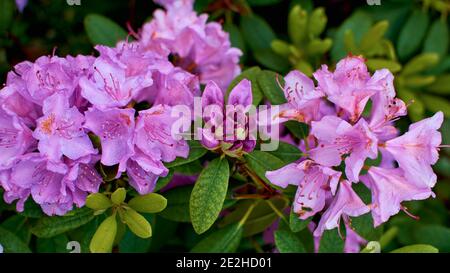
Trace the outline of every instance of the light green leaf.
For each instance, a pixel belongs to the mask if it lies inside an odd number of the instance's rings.
[[[93,253],[111,253],[113,245],[117,230],[117,226],[116,215],[110,216],[103,221],[98,228],[95,233],[90,243],[90,251]]]
[[[96,45],[99,44],[105,45],[113,47],[117,44],[118,41],[123,40],[127,37],[127,32],[113,21],[108,18],[98,14],[90,14],[85,17],[84,22],[85,29],[90,40],[92,44]]]
[[[125,209],[121,214],[122,220],[130,229],[133,233],[142,238],[147,238],[151,237],[152,233],[152,231],[150,223],[143,216],[132,209]]]
[[[421,244],[417,244],[415,245],[411,245],[407,246],[391,251],[391,253],[437,253],[440,251],[434,247],[430,245]]]
[[[426,95],[424,94],[421,98],[426,108],[431,111],[434,112],[442,111],[446,117],[450,117],[450,102],[444,99],[442,99],[442,97],[430,95]]]
[[[300,46],[303,40],[306,38],[308,25],[308,13],[302,9],[300,5],[295,5],[290,11],[288,17],[288,33],[291,40],[295,45]]]
[[[195,231],[200,234],[208,230],[212,226],[219,215],[223,205],[227,192],[229,176],[230,176],[229,164],[226,158],[216,158],[209,163],[199,176],[191,194],[190,201],[190,214],[193,226]]]
[[[70,230],[75,229],[91,221],[94,217],[93,210],[85,208],[73,210],[70,216],[60,216],[46,217],[40,218],[32,228],[31,231],[38,237],[45,238],[49,238],[61,234]]]
[[[379,22],[372,26],[369,30],[363,37],[361,41],[360,47],[361,51],[366,53],[366,54],[370,52],[374,49],[374,47],[378,45],[383,37],[389,26],[389,22],[385,20],[380,22]]]
[[[445,95],[450,94],[450,74],[445,74],[437,76],[437,77],[433,84],[429,85],[426,89],[426,90],[436,94]]]
[[[128,203],[129,206],[135,210],[139,212],[148,213],[157,213],[162,211],[166,208],[167,204],[167,199],[162,196],[162,195],[154,193],[149,193],[149,194],[133,197]]]
[[[405,65],[403,70],[401,73],[403,76],[417,74],[433,67],[439,62],[439,58],[438,54],[434,53],[424,53],[416,56],[412,59]]]
[[[105,210],[109,208],[113,205],[110,199],[105,196],[104,194],[100,193],[93,193],[88,196],[86,200],[86,207],[90,208],[94,210]]]
[[[113,192],[111,196],[111,200],[115,205],[119,205],[123,203],[125,200],[126,196],[126,192],[125,188],[119,188]]]
[[[314,36],[312,37],[316,37],[320,35],[324,30],[326,26],[328,20],[324,8],[320,7],[321,8],[316,8],[311,14],[308,23],[308,34]]]
[[[366,63],[368,67],[371,71],[374,71],[385,68],[389,70],[393,73],[396,73],[402,70],[402,65],[395,61],[385,59],[381,59],[373,58],[372,59],[368,59]]]

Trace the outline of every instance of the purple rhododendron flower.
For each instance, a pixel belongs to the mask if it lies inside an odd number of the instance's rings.
[[[206,84],[211,80],[216,82],[222,89],[226,89],[227,86],[235,76],[239,74],[241,70],[238,64],[242,52],[236,48],[232,48],[229,38],[229,34],[223,31],[221,25],[215,22],[207,22],[207,15],[203,14],[198,16],[193,9],[193,1],[174,0],[176,1],[158,1],[166,7],[166,11],[160,10],[156,10],[153,15],[153,20],[144,25],[140,33],[139,42],[145,50],[159,53],[163,56],[172,56],[172,62],[176,65],[193,74],[197,75],[201,83]]]
[[[211,150],[221,149],[231,155],[235,153],[239,154],[242,152],[251,152],[254,148],[256,144],[256,140],[252,139],[251,133],[250,133],[248,112],[252,102],[251,82],[245,79],[238,83],[231,91],[228,98],[227,104],[224,103],[224,93],[217,84],[211,81],[206,86],[201,99],[203,111],[203,119],[207,124],[205,128],[198,128],[198,133],[201,134],[201,142],[204,147]]]
[[[115,48],[111,48],[104,46],[96,46],[96,49],[100,52],[100,56],[94,61],[94,74],[90,77],[84,77],[80,80],[81,94],[88,101],[100,109],[125,106],[143,89],[152,85],[153,82],[150,67],[154,59],[143,55],[137,50],[130,46],[126,46]]]
[[[91,108],[85,113],[86,121],[84,127],[91,131],[100,138],[102,148],[101,163],[107,166],[111,166],[119,164],[119,173],[125,171],[127,161],[134,153],[134,134],[135,124],[134,117],[135,109],[122,109],[114,108],[106,110],[100,110],[95,108]]]
[[[59,161],[63,155],[73,160],[75,160],[88,155],[97,153],[83,127],[85,120],[84,116],[78,111],[76,107],[69,107],[69,102],[67,97],[62,93],[57,93],[45,100],[43,107],[43,116],[37,120],[37,127],[33,134],[34,137],[39,140],[38,148],[42,155],[47,156],[49,160],[55,161]]]
[[[32,132],[24,123],[21,118],[16,116],[7,114],[1,107],[0,110],[0,170],[10,168],[16,159],[22,155],[33,150],[36,145],[36,140],[32,136]]]
[[[266,177],[275,185],[286,187],[290,184],[298,186],[293,206],[300,219],[305,219],[321,213],[321,217],[313,234],[317,239],[327,230],[339,227],[339,223],[342,218],[347,229],[352,230],[350,217],[355,217],[371,211],[375,226],[382,224],[402,209],[409,214],[401,203],[405,201],[426,199],[434,196],[432,189],[436,182],[436,176],[431,167],[437,162],[439,149],[441,145],[441,135],[438,131],[443,121],[443,112],[438,112],[434,116],[412,124],[404,135],[398,136],[399,130],[394,126],[397,119],[407,114],[405,102],[397,98],[393,82],[394,76],[386,69],[381,69],[370,75],[362,57],[349,56],[338,63],[334,72],[330,72],[325,65],[313,74],[318,83],[316,88],[314,82],[300,72],[293,71],[286,76],[283,90],[288,102],[280,107],[280,111],[272,115],[272,121],[276,123],[294,119],[310,125],[309,135],[298,142],[293,142],[304,154],[299,160],[277,170],[267,172]],[[372,200],[370,204],[365,204],[353,189],[352,184],[362,182],[372,192]],[[350,231],[346,243],[346,252],[358,251],[364,239]],[[362,114],[369,100],[372,104],[368,116]],[[378,166],[368,165],[367,159],[379,159]],[[345,169],[345,176],[339,172]],[[361,175],[363,169],[368,173]]]

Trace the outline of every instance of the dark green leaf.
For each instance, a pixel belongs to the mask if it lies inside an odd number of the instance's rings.
[[[265,175],[267,171],[272,171],[281,168],[286,164],[282,160],[275,156],[267,152],[255,150],[254,151],[244,156],[246,160],[247,166],[259,176],[259,178],[263,179],[265,182],[270,183],[270,182]]]
[[[448,25],[447,21],[442,21],[442,19],[436,19],[436,21],[432,24],[425,41],[424,48],[424,52],[431,52],[439,54],[440,58],[447,54],[449,42],[449,34]]]
[[[180,222],[190,222],[189,207],[189,203],[190,197],[192,190],[192,186],[184,186],[175,188],[163,193],[165,197],[168,201],[166,209],[159,214],[161,216],[166,219],[173,221]]]
[[[32,228],[31,232],[37,236],[37,237],[48,238],[61,234],[68,231],[79,227],[91,221],[94,217],[93,210],[86,208],[77,209],[69,216],[60,216],[46,217],[40,218],[37,222]]]
[[[299,219],[299,216],[291,210],[289,220],[289,225],[292,232],[298,232],[306,228],[310,222],[311,220],[311,218],[309,218],[305,220]]]
[[[109,46],[114,47],[118,41],[123,40],[127,37],[127,32],[113,21],[108,18],[98,14],[88,14],[84,20],[84,26],[91,43],[95,45],[100,44]]]
[[[67,249],[67,245],[69,241],[69,240],[67,236],[63,234],[61,234],[51,238],[37,238],[36,246],[37,250],[37,252],[42,253],[67,253],[70,251]]]
[[[186,164],[194,161],[200,158],[206,154],[207,150],[197,141],[193,140],[189,140],[188,142],[189,146],[189,156],[186,158],[177,158],[173,161],[165,164],[166,168],[172,168]]]
[[[236,251],[239,245],[242,235],[243,230],[239,223],[235,223],[219,230],[213,233],[198,243],[190,252],[197,253],[231,253]]]
[[[403,27],[399,35],[399,39],[397,43],[397,49],[398,55],[401,60],[406,60],[416,52],[417,52],[422,43],[428,28],[429,22],[429,17],[428,13],[418,9],[417,8],[410,16]]]
[[[325,230],[321,238],[319,248],[319,252],[322,253],[342,253],[343,251],[344,245],[344,241],[340,236],[336,227],[335,229],[331,230]]]
[[[287,102],[282,89],[283,83],[284,85],[284,80],[282,76],[274,72],[268,70],[264,70],[259,73],[257,79],[258,84],[262,92],[265,96],[270,102],[271,104],[275,105],[279,105]],[[277,78],[280,84],[277,83]]]
[[[277,230],[274,235],[275,239],[275,244],[280,253],[305,253],[306,251],[301,240],[297,234],[291,231],[287,230]]]
[[[4,31],[8,30],[9,27],[13,19],[14,14],[15,10],[15,5],[14,0],[1,0],[0,3],[0,33],[4,32]]]
[[[283,142],[279,142],[279,144],[278,148],[274,151],[270,151],[269,153],[284,161],[286,163],[291,163],[301,158],[302,154],[302,153],[299,149],[299,148],[291,144]]]
[[[9,253],[31,253],[31,252],[28,246],[19,238],[13,233],[1,227],[0,228],[0,244],[3,246],[4,252]]]
[[[414,230],[414,236],[417,243],[424,244],[428,244],[438,248],[440,252],[446,252],[446,253],[450,252],[450,229],[446,227],[437,225],[426,225],[418,228]]]

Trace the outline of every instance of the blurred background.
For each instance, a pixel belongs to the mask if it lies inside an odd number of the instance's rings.
[[[196,11],[210,13],[210,20],[220,21],[229,33],[232,43],[244,52],[241,62],[243,69],[254,66],[274,70],[283,75],[291,69],[298,69],[309,75],[323,63],[332,67],[340,59],[348,54],[363,55],[370,69],[389,68],[396,76],[395,84],[398,96],[410,104],[408,117],[399,121],[400,127],[405,131],[410,123],[428,116],[437,111],[444,111],[446,118],[442,130],[444,144],[450,144],[450,80],[449,23],[450,0],[365,0],[355,1],[333,0],[325,1],[287,0],[201,0],[195,3]],[[0,0],[0,79],[3,84],[6,80],[6,74],[17,63],[26,60],[32,61],[42,55],[48,55],[54,52],[59,55],[95,54],[93,47],[96,42],[92,30],[92,14],[98,15],[115,28],[119,37],[125,39],[130,29],[138,31],[144,22],[150,19],[157,6],[151,0],[125,0],[117,1],[95,0],[29,0],[23,11],[19,11],[14,0]],[[392,218],[383,228],[387,238],[385,250],[393,249],[406,245],[424,243],[433,245],[443,252],[450,252],[450,149],[443,149],[440,160],[435,167],[439,179],[435,188],[436,198],[406,205],[411,213],[419,217],[419,222],[402,213]],[[188,250],[196,241],[192,227],[188,224],[166,222],[164,233],[178,235],[154,236],[151,251]],[[254,251],[253,246],[242,244],[241,251]],[[14,227],[14,223],[6,222],[0,223],[5,227]],[[134,244],[140,244],[137,238]]]

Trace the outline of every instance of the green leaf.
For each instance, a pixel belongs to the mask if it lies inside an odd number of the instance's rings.
[[[424,52],[433,52],[439,54],[440,58],[447,54],[449,42],[449,33],[447,20],[443,21],[442,19],[436,19],[433,23],[429,32],[426,38],[424,46]]]
[[[405,65],[403,70],[401,74],[405,76],[410,75],[417,74],[431,68],[436,65],[439,61],[439,57],[438,54],[434,53],[424,53],[416,56],[412,59]]]
[[[267,70],[263,70],[258,73],[257,80],[259,86],[262,92],[265,96],[270,102],[271,104],[275,105],[279,105],[287,102],[283,92],[282,87],[284,83],[284,80],[282,76],[272,71]],[[277,83],[277,78],[280,84]]]
[[[111,200],[101,193],[93,193],[88,196],[86,200],[86,207],[90,208],[94,210],[105,210],[111,207],[113,205],[112,204]]]
[[[227,98],[233,88],[244,79],[251,81],[252,89],[253,102],[252,102],[255,106],[259,104],[261,101],[263,97],[262,91],[261,91],[259,86],[257,80],[259,73],[261,70],[259,67],[255,66],[245,70],[239,75],[231,82],[227,90]]]
[[[31,251],[27,245],[19,238],[13,233],[8,230],[7,230],[2,227],[0,227],[0,244],[3,246],[4,252],[9,253],[31,253]]]
[[[329,51],[332,46],[332,40],[329,38],[325,38],[327,39],[315,39],[309,42],[306,48],[306,51],[308,55],[320,55],[324,54]]]
[[[151,245],[154,238],[155,237],[147,238],[141,238],[136,235],[131,231],[127,229],[119,243],[119,249],[120,253],[147,253],[149,250]],[[142,215],[151,223],[152,227],[154,223],[154,219],[153,215],[146,214]]]
[[[189,205],[190,196],[192,191],[192,186],[181,186],[183,187],[178,187],[170,190],[164,193],[165,199],[166,197],[168,201],[166,209],[159,214],[161,216],[166,219],[173,221],[180,222],[190,222]]]
[[[259,178],[263,179],[265,182],[270,183],[270,182],[265,175],[267,171],[271,171],[276,170],[284,166],[286,164],[282,160],[275,156],[267,152],[255,150],[248,154],[244,155],[248,167],[257,174]]]
[[[130,229],[133,233],[142,238],[147,238],[151,237],[152,233],[152,231],[150,223],[143,216],[132,209],[126,209],[120,214],[122,219],[122,220]]]
[[[114,241],[117,231],[117,227],[116,214],[110,216],[103,221],[98,228],[95,233],[90,243],[90,251],[93,253],[111,253]]]
[[[207,152],[207,151],[198,141],[192,140],[188,140],[189,148],[189,154],[187,158],[182,158],[178,157],[173,161],[168,163],[164,163],[167,168],[172,168],[186,164],[190,163],[204,156]]]
[[[395,61],[385,59],[381,59],[373,58],[372,59],[368,59],[366,63],[368,67],[371,71],[374,71],[385,68],[389,70],[393,73],[396,73],[402,70],[402,65]]]
[[[324,8],[320,7],[321,8],[317,8],[311,13],[308,24],[308,34],[314,36],[312,37],[316,37],[320,35],[324,30],[326,26],[328,20]]]
[[[358,217],[352,218],[351,226],[354,230],[358,234],[365,239],[369,241],[379,241],[382,235],[383,231],[383,227],[381,226],[374,228],[373,220],[371,214],[366,214]]]
[[[442,95],[446,95],[450,94],[450,74],[444,74],[437,76],[437,77],[433,84],[429,85],[426,89],[428,91],[433,93]]]
[[[25,243],[29,243],[31,238],[31,233],[27,218],[21,215],[13,215],[5,220],[0,224],[0,228],[1,227],[8,230],[12,232],[18,237]]]
[[[115,205],[119,205],[123,203],[125,201],[126,195],[126,189],[124,188],[118,188],[113,192],[111,196],[111,200]]]
[[[243,231],[242,226],[238,223],[234,223],[236,224],[229,225],[211,234],[194,246],[191,252],[196,253],[229,253],[236,252],[237,249],[241,240]]]
[[[438,248],[440,252],[446,252],[446,253],[450,252],[450,228],[442,226],[436,225],[424,225],[426,226],[421,226],[414,230],[414,237],[416,242],[422,244],[427,244],[432,245],[437,248]]]
[[[428,28],[429,22],[429,17],[428,13],[417,9],[411,14],[400,32],[399,37],[397,44],[397,51],[400,59],[405,60],[412,56],[416,52],[418,51],[421,44],[426,34]]]
[[[288,230],[277,230],[274,234],[275,240],[275,244],[280,253],[306,253],[306,251],[301,240],[298,235]]]
[[[149,193],[149,194],[133,197],[128,203],[129,206],[135,210],[139,212],[148,213],[157,213],[162,211],[166,208],[167,204],[167,199],[165,198],[161,195],[154,193]]]
[[[230,37],[230,41],[232,46],[238,48],[242,50],[244,57],[246,54],[246,47],[244,38],[239,28],[235,25],[231,23],[226,23],[224,26],[224,30],[229,33]]]
[[[0,1],[0,33],[1,33],[7,30],[11,24],[14,16],[15,8],[15,4],[13,0],[4,0]]]
[[[300,5],[295,5],[290,11],[288,17],[288,33],[291,40],[295,45],[300,46],[302,42],[306,37],[308,25],[308,13],[302,9]]]
[[[24,211],[20,213],[23,216],[30,218],[39,218],[44,217],[44,215],[40,206],[35,203],[32,199],[28,199],[25,203],[24,207]]]
[[[275,208],[279,211],[283,211],[288,205],[285,199],[274,197],[270,199],[258,202],[256,205],[254,204],[255,200],[244,200],[238,203],[235,208],[230,214],[226,215],[220,223],[219,227],[225,226],[241,221],[252,205],[255,206],[251,212],[245,222],[243,226],[244,230],[243,235],[244,237],[251,236],[258,234],[262,232],[272,225],[279,217],[274,211],[268,202],[270,201]]]
[[[450,117],[450,102],[444,99],[442,99],[442,97],[430,95],[426,95],[424,94],[421,98],[426,108],[431,111],[434,112],[442,111],[446,117]]]
[[[339,236],[338,229],[336,228],[332,230],[325,230],[321,238],[319,246],[319,253],[341,253],[343,252],[344,244],[344,240]]]
[[[88,36],[92,44],[96,45],[100,44],[113,47],[116,45],[118,41],[123,40],[127,37],[127,32],[113,21],[108,18],[98,14],[90,14],[85,17],[84,22],[85,29]]]
[[[306,139],[306,138],[308,135],[309,128],[308,127],[306,124],[295,121],[288,121],[284,123],[284,124],[289,131],[296,137],[299,139]]]
[[[276,39],[272,41],[271,46],[272,50],[277,54],[287,58],[288,57],[289,57],[291,53],[290,46],[292,45],[282,40]]]
[[[336,62],[345,57],[349,52],[345,48],[344,42],[345,34],[349,30],[353,32],[355,42],[358,43],[360,42],[364,34],[369,30],[372,25],[372,18],[368,13],[360,11],[356,11],[347,19],[344,22],[338,29],[334,36],[333,43],[333,47],[331,51],[331,56],[333,61]]]
[[[440,251],[434,247],[430,245],[420,244],[414,244],[416,245],[411,245],[407,246],[391,251],[391,253],[437,253]]]
[[[360,48],[362,52],[369,53],[379,44],[389,26],[389,22],[385,20],[380,22],[379,22],[372,26],[369,30],[363,37],[361,41]]]
[[[256,50],[253,52],[256,60],[265,67],[273,70],[282,72],[288,70],[290,67],[290,63],[284,58],[280,58],[280,56],[274,52],[271,48],[267,48],[269,49],[264,49]]]
[[[429,76],[417,75],[415,76],[409,76],[404,79],[404,85],[409,88],[416,89],[418,89],[424,87],[433,83],[436,79],[436,77],[434,76]]]
[[[302,153],[299,149],[299,148],[291,144],[284,142],[280,141],[279,144],[278,148],[274,151],[270,151],[269,153],[284,161],[286,163],[291,163],[295,161],[296,161],[302,157]]]
[[[164,177],[159,177],[157,181],[155,186],[155,190],[154,191],[156,192],[160,190],[166,186],[170,183],[173,177],[174,173],[174,171],[170,169],[169,168],[169,173]]]
[[[403,101],[408,102],[413,102],[412,107],[408,107],[408,114],[413,121],[418,121],[422,119],[423,119],[425,111],[425,107],[423,103],[414,92],[410,90],[403,87],[399,87],[397,90],[397,94]]]
[[[36,244],[36,248],[38,253],[66,253],[70,251],[68,250],[67,249],[67,245],[69,241],[69,239],[66,234],[61,234],[51,238],[37,238]]]
[[[241,17],[241,29],[244,37],[247,43],[253,51],[257,51],[261,50],[270,49],[271,47],[271,42],[276,38],[275,34],[269,24],[261,17],[257,15],[254,14],[250,15]]]
[[[292,232],[297,232],[301,231],[307,227],[311,220],[311,218],[309,218],[305,220],[299,219],[299,216],[292,210],[291,210],[289,218],[289,226]]]
[[[226,158],[216,158],[209,163],[199,176],[191,194],[190,201],[190,214],[193,226],[195,231],[200,234],[208,230],[212,226],[219,215],[223,205],[227,192],[229,176],[230,176],[229,164]]]
[[[35,225],[31,229],[32,233],[38,237],[45,238],[49,238],[79,227],[91,221],[94,217],[93,210],[87,208],[75,209],[70,216],[62,216],[44,217],[39,219]]]

